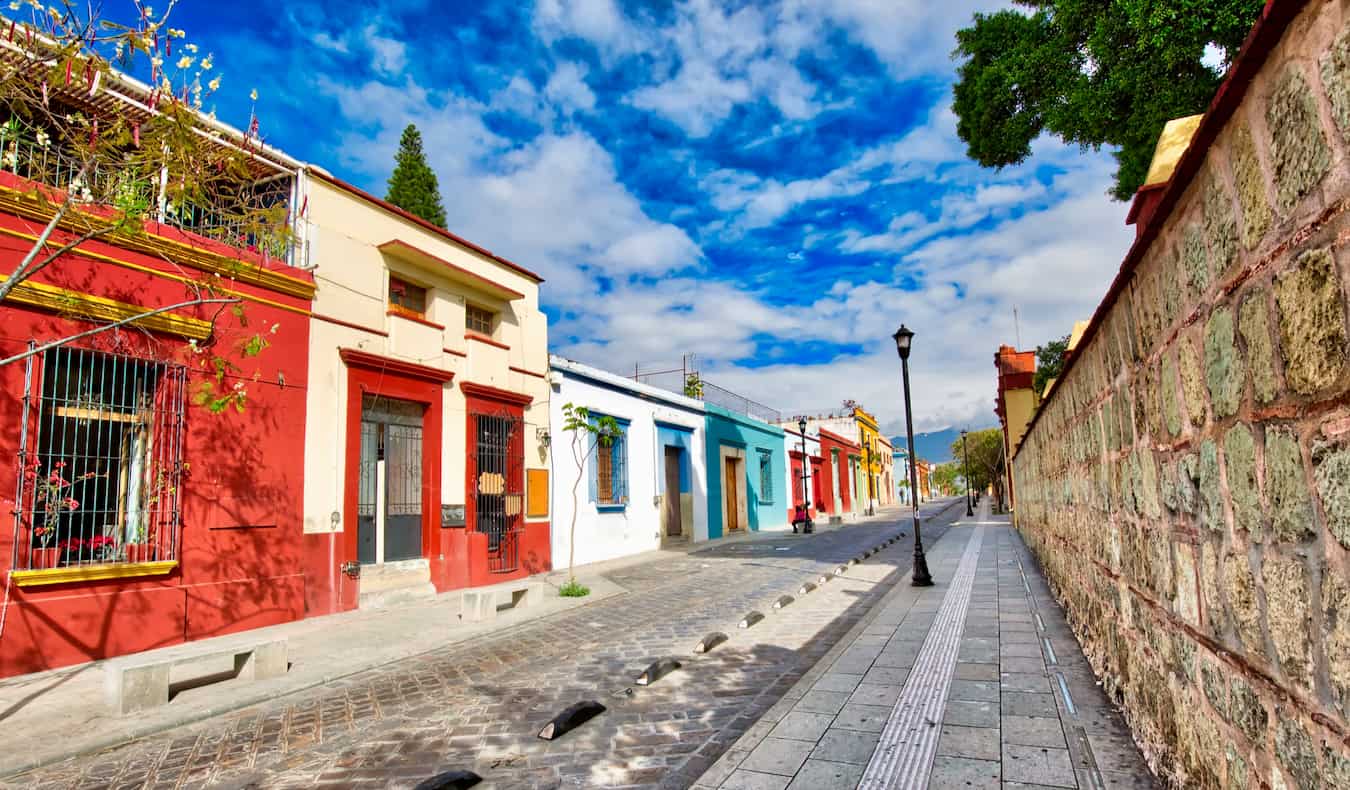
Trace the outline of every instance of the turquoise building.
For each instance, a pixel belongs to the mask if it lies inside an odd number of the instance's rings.
[[[708,537],[714,539],[741,530],[787,529],[791,492],[781,490],[786,478],[785,436],[781,428],[712,404],[706,404],[706,430]]]

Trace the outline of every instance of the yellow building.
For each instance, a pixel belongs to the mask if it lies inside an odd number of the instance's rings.
[[[881,436],[876,418],[860,406],[853,405],[852,415],[857,427],[857,438],[863,451],[865,474],[864,492],[872,509],[881,503],[881,483],[883,470]],[[888,446],[884,452],[889,457],[890,450]]]

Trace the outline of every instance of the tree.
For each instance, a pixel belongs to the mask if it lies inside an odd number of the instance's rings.
[[[969,465],[968,469],[970,487],[976,491],[982,491],[992,486],[998,499],[1002,500],[1003,436],[1002,430],[998,428],[985,429],[967,433],[964,453],[960,437],[953,441],[951,449],[956,464],[961,468],[965,468],[964,460],[968,451]]]
[[[935,466],[931,474],[934,486],[945,494],[949,495],[962,489],[961,472],[960,464],[956,461],[950,461]]]
[[[28,0],[31,9],[0,25],[8,56],[0,61],[0,168],[12,176],[22,192],[24,214],[45,223],[0,285],[0,303],[36,275],[57,273],[74,251],[94,240],[120,245],[148,233],[148,223],[157,222],[220,241],[258,259],[284,256],[289,248],[288,184],[256,175],[260,142],[256,117],[245,134],[233,136],[216,123],[204,103],[221,87],[212,56],[168,24],[168,11],[156,15],[149,7],[133,1],[130,24],[104,18],[102,5],[60,0],[52,7]],[[181,301],[100,325],[0,361],[7,364],[79,338],[130,325],[163,312],[206,307],[213,334],[204,345],[193,345],[188,359],[208,373],[207,390],[198,392],[198,402],[214,411],[243,407],[243,390],[223,388],[225,374],[238,368],[224,356],[238,350],[251,357],[268,345],[260,333],[236,342],[222,342],[215,329],[227,309],[245,327],[240,299],[228,293],[231,277],[183,278],[186,292]],[[128,71],[149,75],[148,88],[138,87],[121,76]],[[72,309],[71,317],[93,320]]]
[[[420,131],[412,123],[403,130],[396,158],[396,164],[388,183],[387,201],[439,227],[446,226],[446,219],[440,196],[437,177],[428,163],[424,153]]]
[[[1030,155],[1032,143],[1044,130],[1083,147],[1113,146],[1118,166],[1112,196],[1127,201],[1143,183],[1157,139],[1167,120],[1203,112],[1222,76],[1201,61],[1207,47],[1218,47],[1226,65],[1237,53],[1266,0],[1014,0],[1030,11],[1010,10],[975,15],[973,25],[958,31],[955,56],[962,59],[953,107],[958,117],[958,134],[967,145],[968,156],[987,167],[999,167],[1020,163]]]
[[[1069,335],[1062,338],[1049,341],[1045,344],[1037,347],[1036,352],[1037,365],[1033,379],[1033,387],[1038,396],[1042,396],[1048,381],[1059,377],[1064,367],[1068,350]]]
[[[569,537],[568,581],[562,588],[562,595],[569,597],[582,597],[590,591],[577,583],[573,570],[575,551],[575,533],[579,504],[579,488],[584,477],[586,460],[599,447],[610,447],[621,429],[616,419],[609,416],[601,416],[593,418],[587,406],[576,406],[570,402],[563,405],[563,430],[570,435],[570,449],[576,468],[577,475],[572,487],[572,505]]]

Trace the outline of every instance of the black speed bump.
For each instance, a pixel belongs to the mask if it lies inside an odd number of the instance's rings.
[[[694,653],[705,653],[710,651],[718,645],[728,640],[727,634],[715,631],[708,634],[698,643],[694,649]]]
[[[751,627],[764,619],[764,614],[753,610],[748,612],[738,625],[738,627],[743,629]]]
[[[481,782],[481,777],[472,771],[464,770],[451,770],[431,777],[416,785],[414,790],[461,790],[475,786]]]
[[[785,607],[793,603],[794,599],[791,595],[782,595],[773,603],[773,608],[780,609]]]
[[[798,591],[798,595],[804,595],[813,591],[816,589],[816,585],[812,583],[809,582],[802,584]]]
[[[556,716],[539,732],[538,737],[544,740],[553,740],[583,724],[606,710],[605,706],[594,700],[586,700],[575,704],[567,708]]]
[[[669,673],[682,667],[682,663],[672,658],[666,658],[655,661],[645,669],[635,682],[638,686],[647,686]]]

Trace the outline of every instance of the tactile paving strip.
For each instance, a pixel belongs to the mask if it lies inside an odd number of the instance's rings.
[[[906,683],[882,731],[879,743],[858,786],[860,790],[881,790],[885,788],[926,788],[940,734],[942,713],[957,660],[985,528],[977,527],[973,531],[937,615]]]

